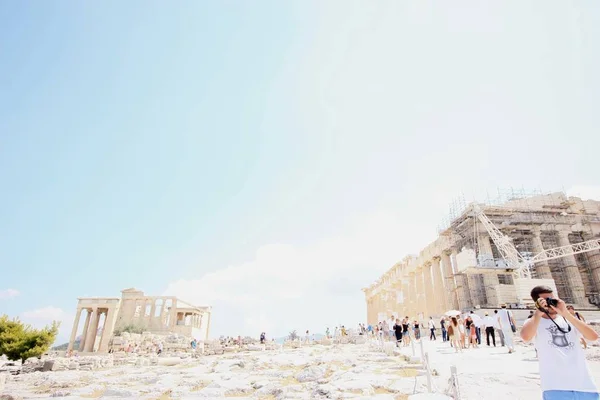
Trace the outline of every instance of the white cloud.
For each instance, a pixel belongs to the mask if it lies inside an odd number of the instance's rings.
[[[8,289],[0,290],[0,299],[8,299],[16,297],[20,295],[20,293],[18,290],[9,288]]]
[[[22,317],[25,319],[38,322],[44,322],[61,321],[67,316],[66,312],[60,308],[55,307],[51,306],[46,307],[30,311],[23,312]]]
[[[41,308],[23,312],[20,317],[22,321],[37,328],[41,328],[49,325],[54,321],[60,322],[59,332],[56,339],[55,344],[62,344],[68,340],[72,327],[74,316],[60,308],[52,306],[48,306]]]
[[[600,186],[584,185],[578,185],[574,186],[567,190],[568,195],[571,196],[579,197],[584,200],[592,199],[595,200],[600,200]]]
[[[211,323],[211,337],[222,335],[248,335],[257,336],[262,330],[273,337],[285,335],[293,329],[303,333],[307,328],[312,332],[324,332],[326,326],[334,327],[339,324],[353,326],[366,320],[366,306],[361,288],[367,286],[406,254],[407,250],[418,250],[426,243],[418,242],[428,237],[435,237],[435,225],[419,222],[412,226],[394,213],[381,213],[356,222],[344,235],[325,239],[309,246],[301,247],[284,244],[270,244],[257,249],[254,260],[215,271],[197,279],[171,282],[164,295],[175,295],[184,300],[197,304],[209,304],[213,306],[213,315]]]

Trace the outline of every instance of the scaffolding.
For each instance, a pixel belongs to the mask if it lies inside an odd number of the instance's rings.
[[[547,193],[538,190],[510,189],[499,190],[493,196],[488,193],[484,202],[479,204],[489,219],[505,236],[509,237],[523,260],[532,262],[536,252],[533,242],[535,229],[544,224],[544,229],[540,234],[543,249],[554,249],[560,246],[556,230],[560,226],[571,226],[578,223],[583,224],[597,223],[600,216],[586,215],[571,215],[564,212],[572,205],[564,191]],[[482,260],[482,248],[488,248],[488,244],[477,243],[485,229],[477,218],[471,214],[465,198],[462,194],[450,204],[448,215],[438,227],[438,232],[451,238],[452,246],[459,251],[466,249],[473,250],[476,254],[478,266],[485,268],[489,260]],[[497,281],[479,273],[460,273],[455,270],[456,292],[463,307],[472,307],[491,303],[488,297],[492,283],[508,285],[514,284],[512,275],[499,273]],[[600,305],[600,282],[595,281],[592,271],[600,268],[600,257],[591,257],[586,253],[574,255],[582,279],[586,297],[593,304]],[[570,291],[566,275],[564,258],[555,258],[546,261],[560,297],[567,302],[573,302],[573,295]],[[575,244],[590,240],[580,232],[575,232],[569,235],[569,243]],[[504,258],[492,240],[490,245],[495,263]],[[541,264],[534,264],[531,271],[532,278],[540,278],[537,268]]]

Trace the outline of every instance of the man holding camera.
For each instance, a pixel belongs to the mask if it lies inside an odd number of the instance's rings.
[[[581,337],[593,342],[598,339],[598,334],[584,322],[576,318],[568,311],[565,303],[554,295],[552,288],[545,286],[535,286],[531,292],[531,297],[536,304],[537,309],[533,317],[526,320],[520,334],[524,341],[529,341],[535,338],[535,344],[538,354],[543,400],[561,400],[565,399],[580,400],[600,400],[600,396],[588,370],[584,352],[579,343]]]

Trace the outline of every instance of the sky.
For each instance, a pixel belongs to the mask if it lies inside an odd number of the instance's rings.
[[[457,196],[479,201],[502,188],[555,191],[600,199],[600,173],[597,162],[600,121],[600,3],[593,1],[403,1],[181,1],[175,5],[157,1],[66,2],[0,1],[0,311],[39,327],[55,319],[62,322],[58,343],[68,339],[79,296],[119,297],[122,289],[135,287],[151,295],[175,295],[188,302],[214,307],[210,335],[285,335],[292,330],[319,332],[339,324],[352,326],[367,319],[362,290],[408,253],[416,253],[436,237],[436,228]]]

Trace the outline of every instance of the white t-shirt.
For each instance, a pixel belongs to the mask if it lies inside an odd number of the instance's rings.
[[[429,328],[430,329],[434,329],[435,327],[434,322],[433,320],[429,320],[428,324]]]
[[[393,330],[393,326],[395,325],[395,319],[390,319],[389,323],[388,321],[388,326],[389,330]]]
[[[505,331],[513,331],[511,330],[511,326],[510,317],[509,319],[510,312],[506,309],[500,309],[498,313],[498,320],[500,321],[502,330]]]
[[[486,316],[483,320],[482,322],[485,327],[495,327],[496,324],[495,324],[494,320],[495,319],[490,316]]]
[[[597,393],[596,386],[590,375],[587,365],[584,352],[580,344],[581,333],[571,324],[571,332],[567,331],[570,324],[562,317],[557,317],[555,321],[565,333],[561,332],[550,319],[541,318],[537,331],[535,341],[535,346],[538,352],[539,367],[542,391],[557,390],[588,392]]]

